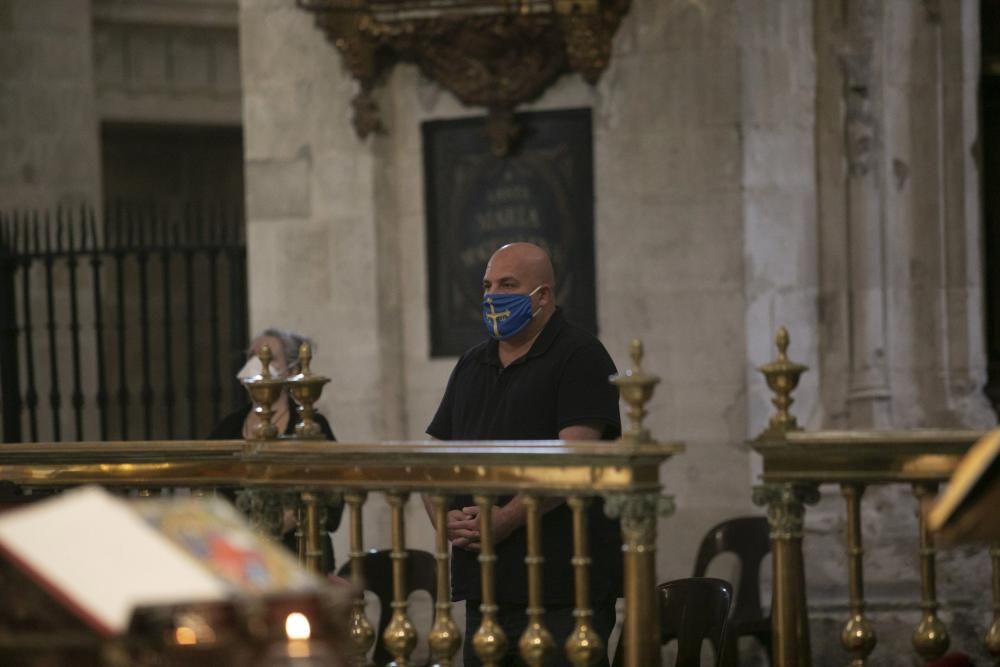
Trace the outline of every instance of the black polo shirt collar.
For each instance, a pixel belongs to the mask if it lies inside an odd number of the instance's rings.
[[[566,325],[566,321],[561,308],[557,306],[555,310],[532,345],[527,354],[515,360],[511,365],[523,363],[526,359],[533,358],[543,355],[551,346],[559,334]],[[503,368],[499,356],[499,341],[490,337],[479,360],[483,364]]]

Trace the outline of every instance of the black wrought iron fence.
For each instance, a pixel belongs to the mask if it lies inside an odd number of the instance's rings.
[[[91,208],[0,212],[0,413],[4,441],[203,438],[218,418],[245,398],[232,376],[243,362],[248,333],[244,221],[242,213],[217,206],[169,207],[116,203],[98,216]]]

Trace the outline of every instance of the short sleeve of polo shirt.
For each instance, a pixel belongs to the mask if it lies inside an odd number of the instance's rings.
[[[613,439],[620,436],[620,422],[617,387],[609,382],[609,377],[616,373],[616,367],[600,341],[595,340],[578,348],[566,359],[559,385],[557,405],[557,420],[559,429],[580,425],[600,427],[602,439]]]
[[[439,440],[451,440],[453,435],[452,432],[453,427],[452,416],[456,376],[461,365],[461,360],[453,369],[448,381],[445,393],[431,422],[425,431],[428,435]]]

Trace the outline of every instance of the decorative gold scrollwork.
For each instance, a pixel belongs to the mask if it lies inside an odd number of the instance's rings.
[[[382,128],[372,92],[378,80],[398,61],[416,63],[422,73],[455,95],[465,105],[486,107],[490,112],[489,134],[495,153],[506,154],[516,133],[511,112],[519,105],[536,98],[563,73],[580,72],[589,83],[595,83],[610,61],[612,38],[629,6],[629,0],[595,0],[588,2],[548,2],[547,11],[522,12],[507,1],[468,12],[414,3],[395,14],[368,1],[318,0],[298,0],[299,6],[315,14],[316,22],[342,56],[345,68],[358,80],[362,88],[353,102],[355,128],[361,138]]]

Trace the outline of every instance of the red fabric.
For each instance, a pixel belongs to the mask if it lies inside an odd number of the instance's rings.
[[[925,667],[972,667],[973,663],[969,657],[963,653],[953,652],[947,654],[936,660],[926,663]]]

